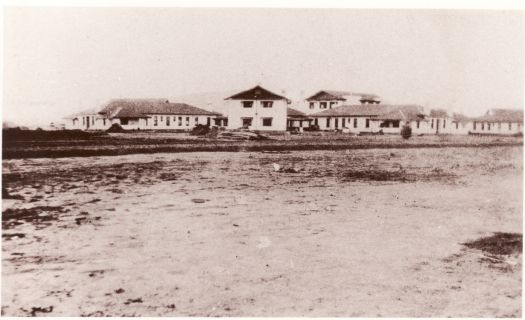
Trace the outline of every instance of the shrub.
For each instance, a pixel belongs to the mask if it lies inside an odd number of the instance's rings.
[[[408,139],[410,138],[412,134],[412,130],[410,126],[406,125],[404,125],[401,130],[401,135],[404,139]]]
[[[109,132],[125,132],[125,131],[120,124],[116,123],[115,123],[111,125],[112,126],[105,131]]]
[[[210,127],[206,125],[201,124],[197,124],[190,132],[190,135],[202,136],[207,135],[210,131]]]
[[[308,127],[303,128],[303,131],[320,131],[320,130],[319,126],[314,124],[315,125],[311,125]]]

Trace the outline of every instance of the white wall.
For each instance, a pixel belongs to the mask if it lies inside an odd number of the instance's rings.
[[[361,105],[360,99],[363,99],[359,96],[345,96],[346,101],[335,100],[331,101],[311,101],[311,102],[304,100],[298,108],[300,110],[307,114],[311,114],[326,110],[335,108],[344,105]],[[321,108],[321,102],[326,102],[326,108]],[[312,107],[313,104],[313,109]]]
[[[242,118],[252,118],[252,126],[249,127],[250,130],[273,131],[286,131],[287,113],[287,104],[286,100],[274,100],[271,108],[263,108],[262,101],[256,100],[226,100],[225,102],[227,109],[228,125],[227,129],[237,129],[242,127]],[[263,126],[262,122],[263,118],[272,118],[272,126]],[[244,108],[242,101],[253,101],[253,106],[250,108]]]
[[[336,130],[336,121],[337,123],[337,129],[346,132],[354,133],[367,132],[375,132],[379,130],[375,126],[374,121],[372,121],[370,117],[341,117],[315,117],[313,121],[312,120],[312,125],[316,123],[316,118],[319,126],[320,130]],[[329,124],[327,123],[327,119],[329,119]],[[367,119],[369,120],[367,128]]]
[[[507,122],[481,122],[476,121],[474,129],[474,122],[470,123],[471,127],[470,130],[472,133],[487,134],[495,134],[510,135],[518,133],[523,132],[523,124],[519,122],[515,122],[511,123]],[[510,128],[508,127],[510,123]]]

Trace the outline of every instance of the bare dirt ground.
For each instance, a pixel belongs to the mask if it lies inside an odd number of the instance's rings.
[[[62,316],[296,316],[521,317],[522,221],[523,147],[494,147],[490,148],[400,149],[329,151],[214,153],[188,153],[76,158],[4,160],[3,171],[2,264],[2,314],[8,316],[41,315]],[[507,233],[515,245],[512,250],[504,250],[483,240],[496,232]],[[281,171],[275,171],[273,163],[280,164]]]

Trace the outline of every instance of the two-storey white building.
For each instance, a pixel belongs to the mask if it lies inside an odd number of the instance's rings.
[[[378,104],[381,102],[380,97],[374,94],[360,93],[354,93],[346,91],[322,90],[307,98],[306,99],[307,108],[303,108],[307,114],[311,114],[338,107],[344,105],[371,104]]]
[[[258,131],[285,131],[287,127],[287,108],[290,101],[286,97],[276,94],[259,86],[253,88],[233,95],[225,99],[228,122],[227,129],[236,129],[243,128]]]

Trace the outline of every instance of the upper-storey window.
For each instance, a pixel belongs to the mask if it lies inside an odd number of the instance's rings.
[[[263,108],[272,108],[273,104],[273,101],[262,101],[262,104]]]
[[[253,101],[242,101],[243,107],[246,108],[252,108],[253,104]]]
[[[337,102],[333,101],[331,102],[330,103],[330,110],[335,104],[336,106]]]
[[[316,108],[315,107],[315,103],[314,102],[310,102],[309,104],[309,108],[312,109]]]

